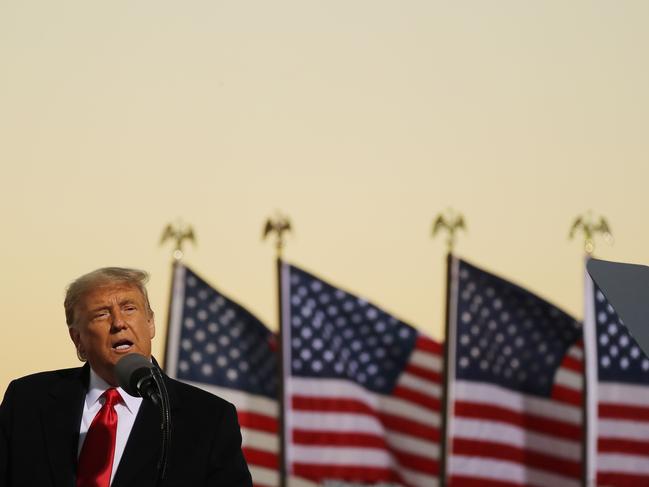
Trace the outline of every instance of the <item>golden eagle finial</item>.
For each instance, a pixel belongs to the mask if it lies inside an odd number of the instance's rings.
[[[268,238],[270,234],[275,233],[276,235],[276,245],[277,257],[281,258],[284,245],[285,245],[284,234],[293,231],[291,224],[290,219],[277,211],[275,217],[269,217],[265,223],[262,235],[262,241]]]
[[[439,232],[445,231],[449,234],[446,241],[449,254],[453,252],[456,242],[456,235],[459,230],[467,231],[465,220],[462,214],[457,212],[451,208],[447,208],[446,212],[440,212],[433,222],[432,233],[433,238],[436,237]]]
[[[607,221],[603,216],[595,217],[592,211],[588,210],[587,212],[577,217],[572,224],[568,235],[569,239],[573,239],[578,231],[582,231],[584,238],[584,249],[587,254],[592,255],[594,251],[595,247],[594,239],[596,235],[601,234],[607,243],[612,244],[614,240],[610,227]]]
[[[173,252],[173,258],[178,261],[182,260],[184,254],[182,249],[184,241],[189,241],[196,245],[196,237],[192,226],[184,223],[180,218],[174,223],[167,224],[163,230],[159,244],[162,245],[168,240],[176,241]]]

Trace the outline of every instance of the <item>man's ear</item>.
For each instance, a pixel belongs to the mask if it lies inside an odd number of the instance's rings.
[[[75,346],[75,348],[79,348],[80,339],[80,335],[78,330],[73,326],[68,326],[69,335]]]
[[[84,363],[87,359],[85,355],[85,351],[82,349],[79,330],[73,326],[68,327],[69,335],[75,346],[76,351],[78,359]]]

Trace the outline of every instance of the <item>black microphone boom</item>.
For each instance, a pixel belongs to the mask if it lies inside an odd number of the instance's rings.
[[[162,371],[154,364],[144,356],[136,353],[132,353],[125,356],[118,361],[115,366],[116,377],[120,387],[130,395],[137,397],[142,397],[153,402],[159,409],[161,417],[161,446],[157,472],[156,487],[161,486],[166,476],[167,461],[171,435],[171,411],[169,397]]]
[[[115,367],[115,371],[119,385],[130,395],[136,397],[142,397],[151,401],[158,406],[160,402],[160,394],[157,385],[153,376],[153,370],[154,366],[144,355],[133,353],[125,356],[118,361]]]

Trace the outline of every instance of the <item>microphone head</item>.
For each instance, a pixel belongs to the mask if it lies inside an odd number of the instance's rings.
[[[138,387],[139,384],[143,378],[150,377],[152,373],[153,364],[143,355],[136,353],[127,354],[117,362],[115,366],[115,373],[119,386],[130,395],[136,397],[142,397]]]

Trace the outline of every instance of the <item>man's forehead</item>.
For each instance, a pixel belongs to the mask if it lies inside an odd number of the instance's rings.
[[[80,301],[80,305],[84,303],[90,307],[94,302],[98,304],[115,300],[132,299],[140,299],[144,300],[144,296],[140,290],[136,285],[126,282],[119,282],[115,283],[107,283],[97,284],[87,291],[85,292]]]

